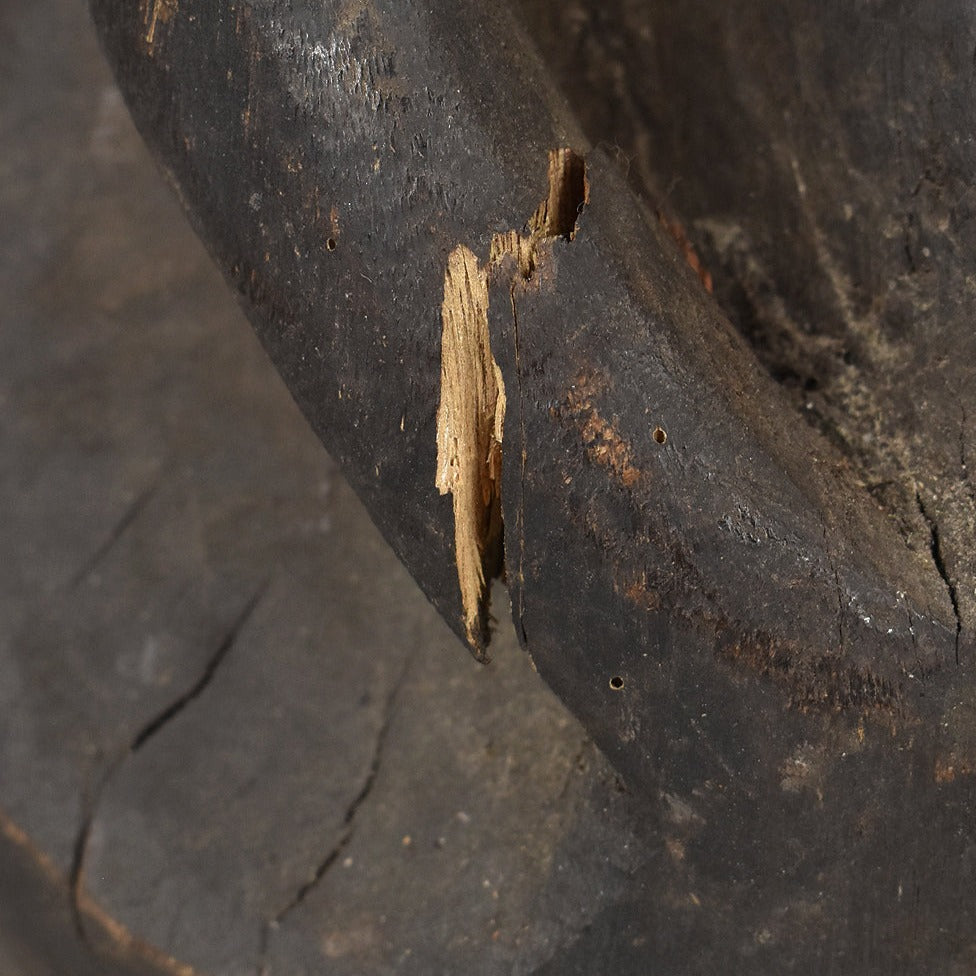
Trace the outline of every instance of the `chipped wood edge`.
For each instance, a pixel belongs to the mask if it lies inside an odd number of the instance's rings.
[[[566,147],[550,150],[548,168],[548,194],[527,223],[528,235],[512,230],[494,235],[484,266],[467,246],[460,244],[448,256],[442,305],[441,393],[437,416],[437,466],[435,484],[441,494],[452,494],[455,531],[455,551],[465,633],[469,645],[478,660],[486,660],[490,637],[489,618],[490,580],[502,573],[504,562],[501,504],[502,449],[506,403],[505,386],[500,369],[490,349],[488,276],[509,254],[515,258],[516,273],[527,281],[535,270],[540,242],[558,237],[574,239],[579,213],[590,197],[583,157]]]

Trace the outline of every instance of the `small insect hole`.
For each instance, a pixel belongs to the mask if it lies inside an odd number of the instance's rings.
[[[662,445],[666,443],[668,434],[661,426],[656,426],[653,432],[653,438],[657,443]]]
[[[326,243],[327,250],[331,252],[335,250],[337,246],[337,242],[334,238],[330,237]]]
[[[618,675],[615,675],[610,678],[609,683],[610,688],[615,691],[621,691],[624,687],[624,680],[622,676]]]

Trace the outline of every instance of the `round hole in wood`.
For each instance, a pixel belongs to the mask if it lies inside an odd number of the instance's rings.
[[[625,682],[623,677],[619,675],[615,675],[610,678],[609,685],[612,690],[617,691],[621,691],[624,687]]]
[[[666,443],[668,434],[661,426],[656,426],[653,432],[653,438],[657,443],[662,445]]]

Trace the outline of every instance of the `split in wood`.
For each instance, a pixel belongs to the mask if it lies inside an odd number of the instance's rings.
[[[539,241],[560,237],[571,240],[575,236],[578,216],[588,197],[584,160],[570,148],[560,148],[549,152],[549,193],[528,222],[528,234],[512,230],[493,237],[488,261],[482,266],[473,252],[461,243],[448,255],[442,307],[441,396],[437,419],[437,461],[436,484],[441,494],[453,494],[456,558],[466,637],[477,658],[483,659],[490,636],[488,622],[490,579],[500,575],[504,564],[501,504],[502,447],[506,399],[503,377],[491,351],[488,317],[488,274],[507,255],[514,256],[519,273],[527,280],[535,270]]]

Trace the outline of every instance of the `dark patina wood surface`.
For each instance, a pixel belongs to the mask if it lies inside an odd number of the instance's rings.
[[[633,872],[653,859],[640,810],[578,724],[531,670],[508,627],[487,670],[470,659],[406,573],[305,423],[144,150],[79,4],[49,0],[3,5],[0,30],[10,83],[0,86],[4,179],[0,188],[0,345],[0,817],[0,971],[6,976],[90,976],[203,973],[531,972],[574,942],[590,920],[631,890]]]
[[[178,695],[120,696],[114,680],[83,701],[113,731],[72,738],[78,704],[67,694],[46,735],[70,743],[49,782],[79,805],[77,817],[54,816],[38,844],[68,868],[82,925],[111,943],[113,919],[171,961],[210,971],[368,971],[631,972],[968,971],[973,967],[973,777],[971,499],[969,129],[973,15],[962,8],[923,20],[893,2],[868,17],[794,3],[776,17],[702,3],[677,15],[673,4],[481,6],[477,4],[94,2],[96,22],[132,113],[303,412],[396,552],[449,624],[463,637],[451,504],[434,490],[442,299],[448,255],[462,245],[486,263],[497,234],[523,231],[546,195],[548,153],[569,146],[585,158],[588,194],[573,236],[533,239],[531,268],[503,255],[490,265],[490,340],[507,392],[501,488],[506,573],[519,640],[538,670],[623,774],[635,796],[606,835],[598,796],[614,797],[606,769],[592,773],[593,816],[543,871],[553,885],[597,838],[626,852],[619,864],[602,847],[594,872],[612,864],[619,886],[546,937],[452,936],[453,915],[425,954],[410,942],[427,917],[408,892],[380,910],[382,878],[407,878],[380,858],[357,888],[338,889],[336,865],[360,863],[346,829],[367,814],[388,825],[417,801],[417,783],[373,776],[400,714],[410,713],[434,756],[480,702],[430,706],[436,693],[403,707],[406,652],[359,654],[363,699],[341,688],[347,664],[323,662],[309,611],[324,579],[347,583],[338,555],[314,536],[286,557],[288,586],[272,577],[278,532],[246,506],[202,547],[168,531],[144,548],[171,558],[149,607],[183,606],[176,653],[192,662]],[[109,547],[94,545],[63,602],[19,630],[15,645],[30,663],[19,715],[42,713],[55,669],[72,687],[120,669],[116,650],[97,663],[101,622],[67,643]],[[182,524],[186,494],[156,484],[171,465],[150,452],[105,539],[121,541],[169,496],[166,525]],[[326,605],[328,618],[352,604],[349,646],[367,619],[372,642],[399,648],[407,610],[375,588]],[[294,450],[254,452],[271,496],[318,511],[299,489],[315,461],[296,436]],[[518,786],[484,779],[480,798],[495,808],[560,763],[512,725],[534,772]],[[530,908],[486,878],[507,910],[543,931],[579,895],[543,896]],[[93,606],[121,632],[143,593],[125,561],[111,599]],[[681,218],[715,282],[712,298],[653,209]],[[240,457],[212,460],[223,433],[201,447],[201,484],[212,492]],[[189,607],[178,584],[192,560],[236,567],[196,584]],[[45,816],[27,779],[12,775],[9,805]],[[530,707],[498,680],[502,724]],[[252,384],[248,408],[264,430],[275,414]],[[204,386],[235,370],[195,355]],[[302,764],[288,773],[272,757],[302,741]],[[227,683],[222,703],[196,708],[218,675]],[[272,726],[251,726],[253,695],[263,695]],[[315,747],[312,716],[328,711],[326,747]],[[298,828],[330,819],[327,842]],[[49,648],[74,647],[74,673]],[[238,757],[215,776],[206,756]],[[359,772],[335,778],[335,756]]]

